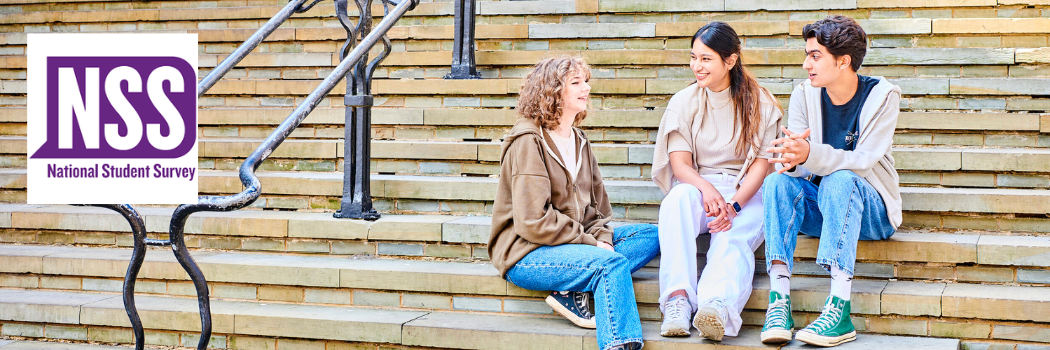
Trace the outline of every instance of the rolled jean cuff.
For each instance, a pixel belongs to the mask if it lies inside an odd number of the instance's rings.
[[[820,266],[830,273],[832,266],[838,266],[841,270],[845,272],[850,276],[854,276],[854,266],[847,266],[842,262],[837,262],[831,259],[823,258],[818,258],[816,262]]]
[[[644,345],[643,340],[642,338],[630,338],[620,341],[613,341],[608,344],[607,348],[602,350],[608,350],[616,347],[617,346],[630,343],[636,343],[639,345],[639,349]]]
[[[768,255],[766,258],[766,271],[768,275],[772,267],[774,261],[781,261],[786,263],[788,267],[789,272],[793,271],[793,260],[785,258],[787,256],[773,254],[775,255]]]

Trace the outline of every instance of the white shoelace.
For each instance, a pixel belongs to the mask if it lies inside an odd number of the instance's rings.
[[[823,332],[834,327],[836,322],[837,322],[841,319],[843,310],[840,308],[836,308],[830,299],[829,299],[824,308],[821,315],[809,326],[815,329],[818,333]]]
[[[728,322],[728,314],[729,316],[728,308],[722,300],[718,299],[714,299],[709,302],[709,305],[717,311],[723,323]]]
[[[677,297],[670,300],[665,307],[665,311],[670,319],[679,320],[688,320],[689,316],[687,315],[683,315],[683,312],[691,312],[691,307],[689,304],[687,299],[681,297]]]
[[[584,318],[589,318],[593,317],[589,309],[589,293],[581,292],[577,292],[574,297],[574,301],[579,309],[580,309],[581,313]]]
[[[766,315],[766,322],[771,325],[783,327],[787,325],[787,317],[791,316],[787,313],[780,310],[787,309],[787,298],[783,298],[775,301],[769,305]]]

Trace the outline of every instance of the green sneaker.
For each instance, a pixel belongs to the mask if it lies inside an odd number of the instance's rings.
[[[796,334],[796,339],[811,345],[827,347],[834,346],[847,342],[852,341],[856,339],[856,332],[854,327],[850,318],[850,301],[833,296],[829,296],[826,301],[825,307],[820,315],[816,320]]]
[[[769,297],[770,303],[768,306],[764,326],[761,333],[761,341],[764,343],[784,343],[789,342],[792,338],[792,333],[794,325],[793,319],[791,315],[791,305],[790,296],[771,291]]]

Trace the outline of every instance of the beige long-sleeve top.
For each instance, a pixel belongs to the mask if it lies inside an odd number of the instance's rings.
[[[675,151],[690,151],[693,155],[695,168],[700,174],[725,173],[737,175],[734,186],[738,186],[740,181],[746,174],[746,170],[755,158],[771,158],[765,151],[771,141],[776,138],[783,113],[771,95],[763,89],[760,96],[760,111],[762,118],[760,130],[756,137],[757,149],[749,149],[746,155],[742,157],[736,154],[736,146],[739,139],[730,89],[719,92],[713,92],[706,88],[701,88],[694,84],[676,93],[669,102],[661,122],[656,141],[652,175],[654,182],[667,194],[675,179],[669,164],[669,153]]]

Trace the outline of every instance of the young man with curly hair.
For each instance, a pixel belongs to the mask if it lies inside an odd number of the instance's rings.
[[[795,335],[795,339],[817,346],[833,346],[856,339],[856,333],[850,317],[850,294],[858,240],[882,240],[890,237],[902,221],[902,206],[891,149],[901,95],[901,89],[883,78],[858,75],[866,50],[866,33],[853,19],[842,16],[830,16],[804,27],[806,57],[803,66],[808,72],[808,79],[796,87],[791,95],[785,136],[774,140],[769,151],[781,155],[769,161],[777,164],[778,171],[766,177],[762,188],[763,198],[767,269],[771,283],[768,308],[761,337],[763,342],[778,343],[791,341],[793,325],[790,297],[790,278],[798,232],[820,238],[816,262],[831,274],[831,291],[819,317]]]

